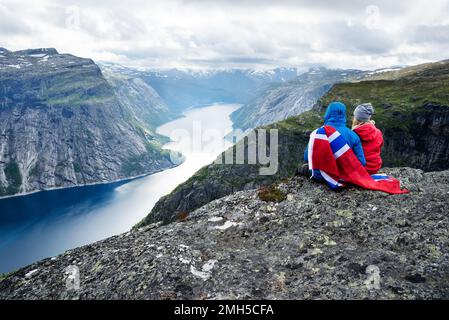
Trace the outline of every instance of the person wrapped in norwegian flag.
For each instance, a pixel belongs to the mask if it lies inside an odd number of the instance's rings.
[[[399,181],[391,177],[382,174],[370,175],[365,167],[366,163],[360,139],[353,131],[346,127],[346,106],[342,103],[338,102],[334,102],[330,104],[326,113],[324,126],[317,129],[311,133],[308,146],[304,156],[305,159],[308,163],[308,170],[313,179],[320,181],[325,181],[328,186],[333,190],[337,190],[342,188],[349,184],[356,185],[366,189],[381,191],[392,194],[399,194],[408,193],[408,190],[401,190]]]
[[[366,165],[366,161],[360,138],[357,134],[347,127],[346,104],[339,102],[333,102],[329,104],[324,117],[324,125],[332,126],[334,128],[341,134],[350,147],[354,152],[361,164],[364,166]],[[315,170],[313,173],[313,177],[317,180],[322,181],[324,180],[319,170]],[[309,158],[308,154],[309,148],[308,146],[304,153],[304,161],[308,162]],[[302,175],[309,175],[309,168],[304,165]]]

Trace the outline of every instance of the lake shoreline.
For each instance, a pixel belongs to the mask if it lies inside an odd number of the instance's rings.
[[[6,273],[49,257],[59,256],[63,252],[88,245],[115,236],[130,232],[136,224],[144,218],[161,198],[171,192],[181,183],[187,180],[202,167],[214,161],[219,154],[231,146],[230,142],[223,138],[214,145],[223,145],[224,150],[214,150],[207,139],[200,149],[194,149],[192,141],[170,141],[162,147],[180,153],[184,156],[182,164],[173,163],[169,167],[129,178],[79,185],[51,188],[3,197],[0,201],[2,209],[0,217],[0,225],[3,229],[0,235],[0,273]],[[229,116],[240,105],[228,104],[216,104],[203,108],[192,108],[180,117],[157,128],[158,134],[169,137],[173,131],[184,130],[190,139],[198,139],[194,132],[195,126],[199,123],[201,135],[210,130],[218,130],[225,135],[232,130],[232,121]]]
[[[75,188],[80,188],[92,186],[96,186],[120,183],[121,182],[126,183],[153,175],[175,168],[183,164],[182,163],[175,165],[149,173],[147,173],[127,178],[120,179],[109,181],[84,184],[74,185],[75,186],[56,187],[48,188],[22,193],[6,196],[0,196],[0,200],[22,197],[40,193],[50,191],[63,190],[67,190]]]
[[[118,179],[109,181],[89,183],[70,186],[56,187],[47,188],[33,191],[4,196],[0,196],[0,200],[22,197],[48,191],[63,190],[77,188],[81,188],[91,186],[95,186],[113,184],[122,182],[125,183],[133,181],[138,179],[147,177],[168,170],[178,167],[184,163],[185,158],[181,163],[162,169],[152,172],[126,178]],[[159,128],[173,121],[181,119],[186,118],[185,113],[197,109],[205,108],[220,105],[238,105],[236,104],[231,104],[227,103],[215,102],[216,103],[200,105],[188,108],[183,113],[171,120],[159,125]],[[162,149],[171,142],[170,137],[160,134],[168,139],[168,141],[162,148]]]

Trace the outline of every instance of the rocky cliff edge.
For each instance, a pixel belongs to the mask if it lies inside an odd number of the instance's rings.
[[[413,191],[408,195],[391,196],[383,193],[350,188],[338,193],[332,192],[322,185],[301,177],[286,180],[272,188],[276,197],[270,197],[270,190],[254,190],[242,191],[211,202],[177,221],[167,225],[153,224],[126,234],[67,252],[57,257],[39,262],[2,278],[0,282],[0,299],[222,299],[226,298],[253,299],[449,299],[449,171],[426,173],[418,169],[396,168],[384,170],[402,181],[403,186]],[[67,290],[67,268],[71,266],[80,269],[80,290]]]

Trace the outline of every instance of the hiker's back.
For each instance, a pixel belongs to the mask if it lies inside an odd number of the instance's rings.
[[[346,107],[343,103],[337,102],[332,102],[329,106],[326,112],[324,120],[325,125],[331,126],[337,130],[341,134],[362,164],[364,167],[365,163],[365,159],[359,136],[347,127]]]
[[[342,136],[346,141],[350,148],[352,149],[363,166],[366,164],[361,143],[359,136],[347,127],[346,114],[346,107],[343,103],[339,102],[332,102],[328,107],[324,119],[324,125],[330,126],[337,130]],[[308,148],[306,148],[304,155],[304,159],[307,163],[308,159]]]
[[[346,126],[346,124],[342,126],[331,122],[324,124],[331,126],[337,130],[343,137],[351,148],[354,148],[355,144],[361,144],[359,136]]]

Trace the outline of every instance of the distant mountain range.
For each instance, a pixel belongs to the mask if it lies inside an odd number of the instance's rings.
[[[243,106],[232,114],[234,128],[247,131],[256,127],[276,122],[301,113],[311,109],[318,99],[326,93],[335,83],[359,80],[371,75],[378,75],[397,68],[381,69],[373,71],[363,71],[351,69],[329,69],[322,67],[312,68],[305,72],[301,72],[298,68],[278,68],[260,71],[244,69],[197,70],[191,69],[150,69],[146,70],[131,68],[111,63],[101,63],[100,66],[104,72],[111,72],[141,79],[156,91],[174,113],[180,113],[187,108],[200,106],[218,102],[243,104]]]
[[[187,108],[200,106],[218,102],[243,104],[243,106],[232,114],[235,129],[250,130],[256,127],[266,125],[301,113],[310,110],[313,106],[335,83],[357,81],[370,78],[378,78],[389,72],[401,70],[401,67],[388,68],[371,71],[364,71],[352,69],[330,69],[323,67],[315,67],[303,72],[296,68],[278,68],[260,71],[244,69],[197,70],[193,69],[151,69],[145,70],[126,67],[118,64],[108,63],[100,63],[101,69],[106,73],[112,73],[140,79],[153,88],[164,102],[168,105],[173,113],[178,114]]]
[[[140,70],[109,63],[99,63],[102,70],[140,78],[157,91],[162,98],[174,111],[179,113],[188,108],[201,106],[219,102],[244,104],[257,96],[261,87],[273,83],[286,82],[295,79],[298,75],[298,70],[295,68],[278,68],[270,70],[259,71],[244,69],[203,70],[181,69],[158,69]]]

